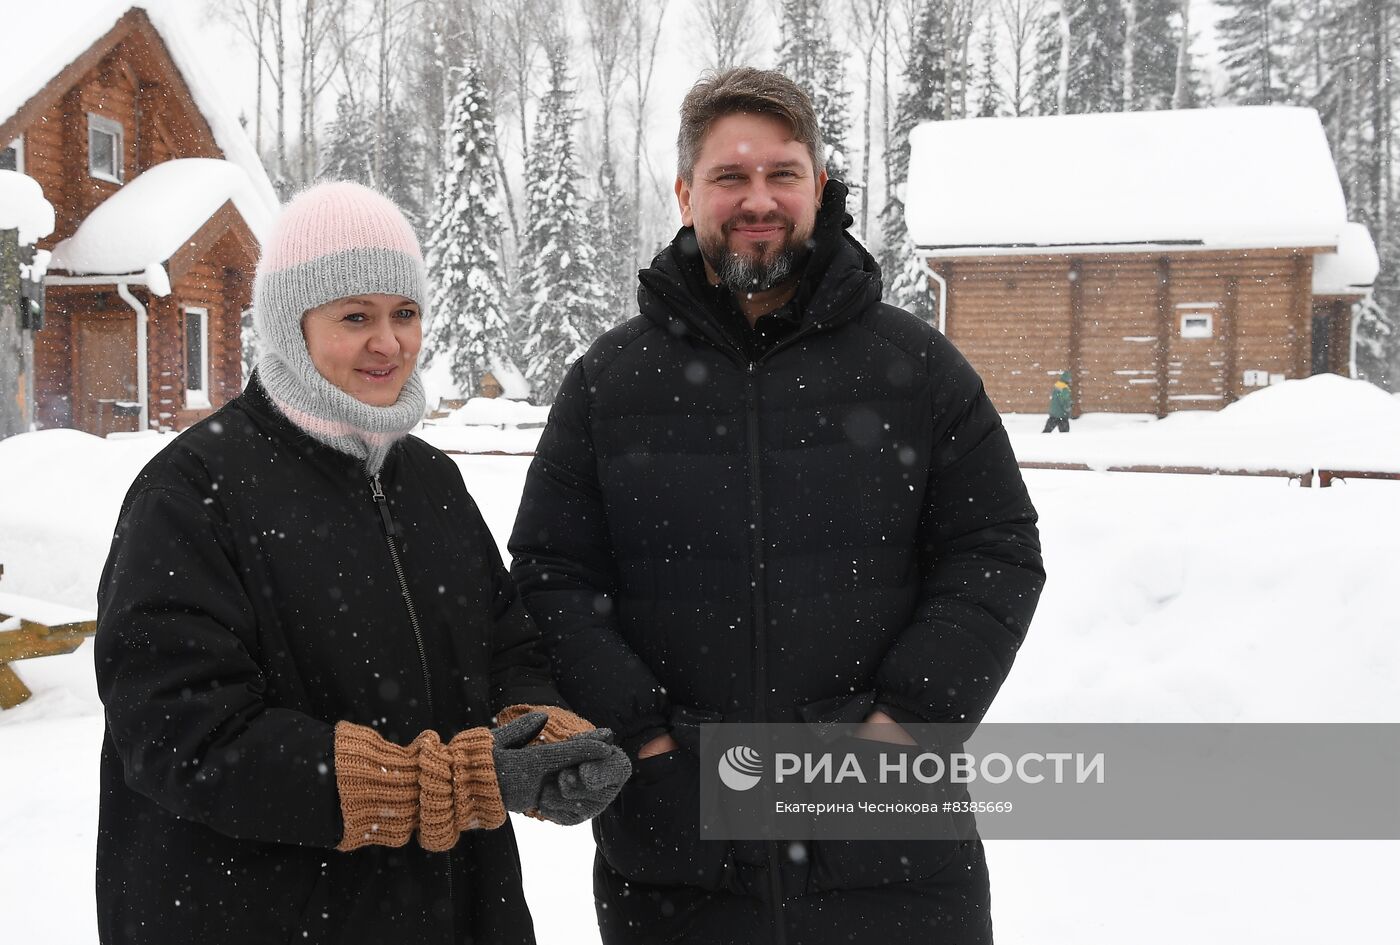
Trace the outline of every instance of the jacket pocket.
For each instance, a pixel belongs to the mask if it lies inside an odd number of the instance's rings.
[[[815,892],[873,887],[894,883],[924,880],[953,865],[969,841],[949,840],[920,841],[904,840],[818,840],[812,842],[812,870],[810,882]]]
[[[613,803],[595,821],[595,833],[603,858],[616,872],[633,881],[654,885],[688,885],[714,890],[722,887],[730,857],[730,843],[720,840],[700,839],[699,754],[686,746],[688,733],[674,732],[682,748],[638,761],[633,775]]]

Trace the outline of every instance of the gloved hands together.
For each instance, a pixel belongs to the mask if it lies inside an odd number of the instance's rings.
[[[542,818],[563,825],[575,825],[596,816],[613,800],[631,774],[631,765],[624,751],[613,744],[611,730],[595,729],[575,734],[564,740],[550,743],[534,741],[551,719],[544,711],[531,711],[492,730],[494,764],[502,801],[507,810],[537,814]]]

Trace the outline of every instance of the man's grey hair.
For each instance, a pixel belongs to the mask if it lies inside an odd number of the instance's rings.
[[[778,72],[747,67],[738,67],[719,72],[706,73],[690,90],[683,101],[678,139],[678,176],[688,185],[692,182],[694,169],[706,135],[714,121],[732,114],[755,113],[770,115],[783,121],[792,129],[794,139],[806,145],[816,175],[825,170],[824,147],[811,99],[805,91],[788,77]]]

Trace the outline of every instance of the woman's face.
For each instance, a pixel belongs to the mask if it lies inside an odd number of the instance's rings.
[[[308,310],[302,318],[303,333],[313,365],[325,379],[360,402],[375,406],[390,406],[396,402],[403,387],[415,367],[422,340],[422,326],[418,304],[402,296],[379,294],[365,294],[332,301]]]

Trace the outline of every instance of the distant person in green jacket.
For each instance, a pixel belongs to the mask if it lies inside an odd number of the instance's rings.
[[[1070,386],[1071,376],[1070,371],[1063,371],[1054,386],[1050,399],[1049,416],[1042,432],[1049,433],[1056,429],[1068,433],[1070,429],[1069,420],[1072,408],[1072,398]]]

